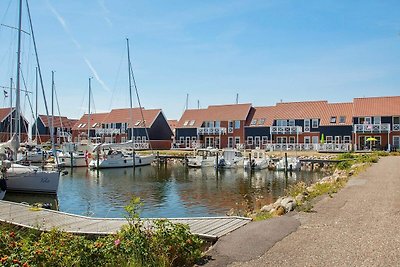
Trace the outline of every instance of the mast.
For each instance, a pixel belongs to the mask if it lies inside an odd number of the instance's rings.
[[[19,3],[19,7],[18,38],[17,59],[17,66],[16,87],[16,97],[15,114],[14,127],[15,133],[19,133],[20,131],[20,82],[21,60],[21,42],[22,14],[22,0],[20,0]],[[17,153],[19,146],[20,141],[20,137],[17,135],[16,141],[14,149],[15,149],[15,153],[13,153],[13,159],[16,160],[17,158]]]
[[[12,116],[13,100],[13,92],[12,94],[13,90],[12,88],[13,84],[13,78],[10,78],[10,114],[11,112],[10,119],[10,139],[12,138],[13,130],[13,124],[12,120],[13,116]]]
[[[36,66],[35,79],[35,118],[36,122],[35,137],[36,142],[38,145],[38,129],[37,125],[38,121],[38,69]]]
[[[55,71],[52,71],[52,89],[51,106],[51,121],[50,134],[52,142],[52,148],[53,154],[56,159],[56,163],[57,161],[57,157],[55,149],[54,140],[54,88],[55,90],[54,75]]]
[[[90,137],[90,120],[91,104],[91,81],[92,77],[89,77],[89,86],[88,90],[89,95],[88,100],[89,98],[88,109],[88,126],[87,133],[88,139],[88,143],[89,145]]]
[[[128,65],[129,79],[129,88],[130,106],[130,111],[131,129],[131,140],[133,140],[133,113],[132,92],[132,87],[131,70],[130,52],[129,47],[129,40],[130,39],[126,38],[127,46]]]

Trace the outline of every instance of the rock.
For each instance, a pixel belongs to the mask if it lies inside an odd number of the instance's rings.
[[[262,212],[270,212],[273,208],[274,210],[274,208],[273,204],[271,204],[263,206],[260,210]]]
[[[301,194],[298,194],[295,198],[296,202],[300,203],[304,202],[305,198],[305,195]]]
[[[285,207],[285,211],[288,212],[292,211],[294,210],[296,206],[296,202],[289,202],[283,207]]]
[[[275,201],[274,206],[276,207],[280,206],[282,201],[284,198],[282,197],[280,197]]]
[[[281,205],[285,207],[288,203],[293,202],[295,202],[295,199],[292,197],[290,196],[285,198],[281,201]]]

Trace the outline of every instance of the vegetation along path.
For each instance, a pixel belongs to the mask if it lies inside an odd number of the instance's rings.
[[[293,216],[285,216],[265,221],[246,235],[246,227],[249,231],[250,224],[236,232],[221,239],[211,253],[214,259],[207,263],[211,266],[216,264],[234,266],[362,266],[397,266],[400,261],[400,233],[399,229],[400,215],[400,157],[383,157],[364,172],[350,179],[345,188],[331,198],[327,196],[317,203],[311,213],[299,213]],[[229,245],[232,252],[236,251],[236,255],[227,253]],[[281,220],[285,217],[284,221],[277,223],[274,220]],[[241,242],[234,244],[239,238]],[[274,233],[269,237],[267,233]],[[250,235],[251,241],[246,237]],[[277,240],[280,236],[282,240]]]

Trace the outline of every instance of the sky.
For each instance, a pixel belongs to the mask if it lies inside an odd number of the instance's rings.
[[[92,76],[91,112],[106,112],[112,109],[129,107],[129,92],[126,38],[129,38],[131,59],[141,105],[147,109],[161,108],[168,119],[179,119],[185,108],[187,93],[189,97],[189,108],[206,107],[210,105],[235,103],[237,94],[240,103],[251,103],[255,106],[268,106],[280,102],[315,100],[327,100],[331,102],[350,102],[355,97],[400,95],[400,1],[291,0],[231,1],[220,0],[183,1],[88,0],[37,0],[29,2],[48,107],[51,112],[51,72],[55,71],[55,89],[54,113],[73,118],[80,118],[88,109],[88,79]],[[8,26],[0,26],[0,85],[5,91],[16,71],[17,30],[8,27],[17,27],[18,0],[0,0],[0,23]],[[30,100],[33,106],[32,111],[25,93],[21,97],[21,106],[26,117],[30,118],[35,105],[35,63],[33,45],[30,36],[23,32],[21,68]],[[30,31],[25,3],[23,9],[23,30]],[[38,110],[41,115],[45,113],[43,98],[40,93]],[[0,105],[9,106],[9,99],[0,94]],[[134,107],[139,105],[134,93]]]

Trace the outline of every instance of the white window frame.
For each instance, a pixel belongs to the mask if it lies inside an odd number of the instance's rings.
[[[277,143],[280,144],[287,144],[287,137],[285,136],[278,136],[277,139]]]
[[[260,147],[261,143],[261,137],[259,136],[255,136],[254,139],[254,144],[256,147]]]
[[[337,120],[337,117],[335,116],[331,116],[330,121],[330,123],[335,124],[336,124]]]
[[[186,120],[183,125],[183,126],[187,126],[189,122],[189,120]]]
[[[394,116],[393,119],[393,124],[400,124],[400,117],[398,116]]]
[[[290,119],[288,122],[288,126],[295,126],[295,120],[294,119]]]
[[[259,126],[260,125],[264,125],[266,119],[264,118],[260,118],[258,121]]]
[[[347,144],[350,143],[351,143],[351,136],[343,136],[343,143]]]
[[[268,136],[262,136],[262,144],[264,145],[268,143]]]
[[[320,139],[319,138],[318,136],[312,136],[311,140],[312,144],[318,144]]]
[[[221,122],[219,121],[215,121],[215,128],[220,128],[221,126]]]
[[[287,120],[278,119],[277,121],[276,119],[276,126],[287,126]]]
[[[327,144],[331,144],[333,141],[333,136],[326,136],[326,142]]]
[[[235,146],[236,148],[238,144],[239,146],[240,142],[240,137],[236,136],[234,140],[235,142]]]
[[[304,136],[304,144],[311,144],[311,137],[309,136]]]
[[[310,132],[311,124],[310,119],[305,119],[304,122],[304,131],[306,132]]]
[[[312,119],[312,128],[314,128],[314,129],[319,127],[319,120],[317,119]]]
[[[253,136],[248,136],[247,139],[247,144],[249,145],[253,145]]]
[[[294,136],[289,136],[289,142],[290,144],[294,144],[296,140]]]
[[[234,125],[235,129],[240,129],[241,125],[241,121],[239,120],[235,120],[235,121]]]
[[[342,136],[335,136],[335,144],[341,144],[342,142]]]
[[[179,142],[180,144],[184,144],[185,138],[184,136],[180,136],[179,138]]]
[[[233,128],[234,124],[234,122],[230,120],[229,122],[228,120],[228,126],[229,128]]]
[[[227,147],[229,148],[233,148],[234,140],[232,136],[230,136],[229,138],[228,136],[228,140]]]
[[[339,123],[345,123],[346,121],[346,116],[340,116],[339,119]]]
[[[374,124],[381,124],[381,117],[379,116],[374,116],[373,118]]]
[[[257,124],[257,119],[254,119],[252,120],[250,125],[252,125],[252,126]]]

